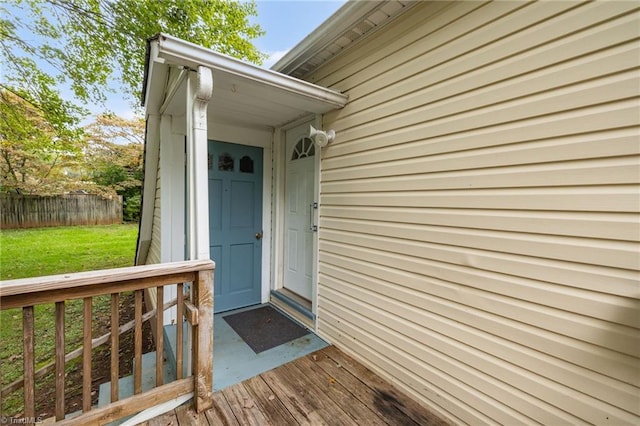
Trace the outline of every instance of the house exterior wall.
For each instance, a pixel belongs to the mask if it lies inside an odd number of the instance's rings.
[[[147,263],[161,263],[185,260],[185,143],[184,130],[175,128],[173,123],[181,120],[176,120],[170,115],[163,115],[160,120],[160,136],[157,167],[156,189],[154,203],[153,222],[151,240]],[[175,295],[170,291],[165,293],[165,298],[171,296],[175,299]]]
[[[146,264],[154,264],[161,263],[161,189],[161,177],[160,164],[158,164],[156,191],[154,202],[153,224],[152,229],[152,237]]]
[[[427,405],[456,423],[637,424],[640,416],[639,195],[639,17],[636,3],[514,2],[424,2],[315,71],[307,80],[348,93],[347,107],[324,116],[324,128],[336,130],[337,140],[322,151],[318,292],[318,333]]]

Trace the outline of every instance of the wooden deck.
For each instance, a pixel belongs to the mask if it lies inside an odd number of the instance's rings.
[[[336,348],[331,346],[226,389],[214,394],[214,407],[202,414],[196,414],[189,404],[144,423],[149,426],[164,425],[296,425],[300,424],[351,425],[443,425],[448,424],[400,392],[387,382]]]

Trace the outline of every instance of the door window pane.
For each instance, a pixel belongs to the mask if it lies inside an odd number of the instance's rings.
[[[308,137],[302,137],[297,143],[294,148],[292,155],[291,160],[295,160],[308,157],[311,157],[315,155],[315,148],[312,140]]]
[[[247,173],[253,173],[254,169],[254,166],[253,161],[249,156],[245,156],[240,159],[240,172]]]
[[[224,153],[219,156],[218,161],[218,170],[221,171],[233,171],[234,169],[234,161],[230,154],[226,153]]]

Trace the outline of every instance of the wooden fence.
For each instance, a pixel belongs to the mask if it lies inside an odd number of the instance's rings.
[[[3,229],[82,225],[116,224],[122,222],[123,206],[122,197],[118,196],[111,199],[91,194],[74,194],[51,196],[3,194],[0,197],[0,224]]]

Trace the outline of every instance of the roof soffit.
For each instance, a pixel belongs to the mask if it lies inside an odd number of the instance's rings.
[[[210,121],[232,122],[240,125],[244,124],[253,127],[276,127],[310,113],[322,113],[345,106],[347,97],[341,93],[270,70],[255,66],[174,37],[161,34],[148,41],[151,44],[145,91],[145,105],[147,114],[159,114],[164,112],[174,115],[184,115],[186,108],[186,83],[178,78],[183,70],[196,70],[200,65],[211,69],[213,74],[214,92],[208,108]]]
[[[303,78],[328,61],[350,47],[357,41],[368,36],[386,25],[418,3],[413,0],[387,0],[383,1],[349,1],[344,5],[275,64],[271,69],[299,78]]]

